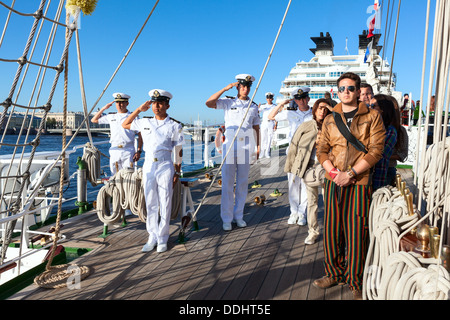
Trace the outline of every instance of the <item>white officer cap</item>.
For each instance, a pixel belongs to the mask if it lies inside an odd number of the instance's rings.
[[[265,95],[265,97],[271,96],[274,97],[274,94],[271,92],[267,92]]]
[[[241,84],[251,86],[255,79],[252,75],[246,74],[238,74],[240,75],[236,75],[235,79]]]
[[[154,90],[150,90],[149,93],[148,93],[151,98],[151,101],[168,101],[172,98],[172,94],[169,92],[165,90],[159,89],[152,89]]]
[[[114,100],[115,101],[128,101],[131,97],[128,95],[124,93],[115,93],[113,94]]]
[[[291,96],[295,99],[301,99],[309,96],[309,93],[310,89],[311,88],[302,86],[303,87],[296,88],[291,92]]]

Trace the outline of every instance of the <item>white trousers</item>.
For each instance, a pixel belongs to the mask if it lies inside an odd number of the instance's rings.
[[[111,176],[113,175],[117,172],[116,167],[116,163],[117,161],[119,172],[122,168],[126,168],[130,167],[130,163],[134,160],[132,160],[135,151],[134,147],[131,148],[110,148],[109,152],[110,156],[110,166]]]
[[[271,146],[274,134],[273,127],[273,125],[269,126],[261,126],[261,149],[260,158],[269,158],[270,156]]]
[[[158,161],[154,162],[150,159],[144,162],[143,171],[143,182],[147,213],[146,227],[149,234],[149,242],[156,242],[159,244],[166,244],[169,237],[170,220],[172,205],[173,183],[174,169],[172,161]]]
[[[287,173],[288,182],[289,196],[290,209],[291,213],[290,217],[295,217],[297,218],[301,216],[306,214],[307,204],[308,203],[307,198],[307,193],[306,186],[303,180],[296,175],[291,173]]]
[[[221,216],[223,223],[230,223],[234,220],[243,219],[245,203],[248,192],[248,178],[250,167],[250,162],[249,151],[241,149],[236,146],[228,155],[222,167],[222,188],[221,211]],[[227,153],[227,146],[225,143],[224,146],[223,152]],[[235,181],[236,185],[235,191],[233,191]],[[237,150],[241,150],[238,153]]]

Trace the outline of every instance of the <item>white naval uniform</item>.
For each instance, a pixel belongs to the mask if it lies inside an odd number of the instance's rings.
[[[134,120],[131,125],[131,129],[140,132],[144,142],[143,149],[145,152],[145,159],[143,167],[143,184],[147,213],[146,227],[149,234],[149,238],[148,243],[166,244],[169,237],[170,218],[172,206],[174,167],[172,157],[172,151],[175,146],[183,145],[184,141],[181,124],[168,116],[163,120],[158,120],[153,117]]]
[[[117,162],[119,170],[123,168],[129,167],[135,153],[135,148],[134,143],[136,134],[133,130],[123,129],[122,124],[131,113],[127,112],[125,113],[110,113],[107,115],[100,117],[98,121],[99,124],[109,124],[111,136],[109,141],[111,145],[109,150],[110,158],[110,166],[111,174],[113,175],[117,172],[115,163]]]
[[[247,116],[229,153],[222,167],[222,188],[221,211],[221,216],[223,223],[230,223],[234,220],[242,220],[245,203],[248,191],[248,178],[250,167],[252,154],[256,145],[253,126],[260,125],[260,119],[257,105],[253,102],[248,112]],[[241,100],[237,98],[220,98],[216,104],[216,109],[224,109],[225,127],[225,140],[223,144],[223,157],[227,154],[228,150],[245,115],[250,100]],[[233,187],[236,179],[236,188],[233,193]]]
[[[291,173],[287,173],[289,193],[290,211],[291,211],[290,220],[296,221],[299,219],[306,221],[307,197],[306,186],[303,179]],[[288,121],[290,130],[288,138],[290,142],[299,125],[304,122],[313,119],[311,107],[309,110],[304,112],[299,110],[284,110],[278,113],[275,117],[275,121]]]
[[[272,141],[274,135],[274,131],[275,121],[268,119],[268,116],[274,107],[276,107],[276,104],[264,104],[260,106],[259,111],[262,112],[262,118],[260,130],[261,134],[261,143],[260,141],[261,149],[260,158],[270,158],[270,154]]]

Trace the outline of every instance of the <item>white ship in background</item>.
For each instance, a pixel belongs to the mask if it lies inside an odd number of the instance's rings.
[[[400,103],[401,101],[401,93],[395,91],[396,79],[396,75],[392,72],[388,61],[379,55],[382,48],[378,44],[381,34],[374,34],[372,38],[367,38],[367,31],[365,30],[359,36],[358,54],[354,55],[334,55],[334,44],[331,35],[327,32],[325,36],[322,32],[319,37],[311,37],[311,40],[316,44],[316,48],[310,49],[315,55],[309,62],[302,61],[297,63],[291,70],[286,78],[283,82],[276,101],[277,104],[286,99],[290,99],[290,93],[294,87],[306,86],[311,88],[310,95],[311,100],[310,105],[312,106],[317,99],[324,98],[325,92],[330,92],[333,99],[339,101],[337,95],[337,87],[336,82],[339,77],[346,72],[352,72],[361,76],[361,81],[371,84],[375,93],[383,93],[395,96]],[[369,46],[370,53],[365,63],[366,53]],[[373,41],[371,46],[368,45]]]
[[[306,86],[311,89],[309,95],[311,99],[309,105],[312,107],[315,101],[325,97],[325,93],[329,92],[334,100],[339,102],[337,94],[337,79],[343,74],[347,72],[352,72],[361,76],[361,82],[370,84],[373,88],[374,94],[380,93],[387,94],[394,96],[400,105],[402,104],[402,92],[395,91],[396,79],[396,74],[392,72],[389,62],[378,54],[380,54],[382,47],[377,44],[382,34],[376,33],[373,37],[367,38],[368,33],[365,29],[359,36],[358,54],[354,55],[334,55],[334,44],[331,35],[327,32],[326,34],[320,33],[320,37],[311,37],[311,40],[316,44],[316,48],[310,49],[314,56],[309,62],[302,61],[296,63],[283,82],[279,92],[281,95],[276,98],[276,105],[287,99],[291,99],[290,94],[295,87]],[[284,121],[279,123],[273,142],[273,147],[279,147],[288,144],[288,125]]]

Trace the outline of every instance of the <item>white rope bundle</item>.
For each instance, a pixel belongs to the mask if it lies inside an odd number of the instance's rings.
[[[86,161],[87,167],[87,178],[90,183],[93,187],[97,186],[97,180],[100,176],[101,169],[101,165],[100,161],[101,153],[95,146],[88,142],[84,147],[83,152],[82,160]]]
[[[106,224],[113,224],[118,222],[122,220],[125,212],[121,205],[121,194],[120,187],[116,183],[115,177],[116,178],[118,174],[117,172],[99,191],[97,197],[97,205],[96,209],[99,220]]]
[[[142,222],[145,222],[147,214],[146,211],[145,198],[143,190],[142,179],[142,167],[132,171],[131,178],[134,183],[129,184],[129,208],[133,214],[138,216]]]
[[[410,215],[404,197],[397,188],[389,186],[378,189],[374,192],[369,215],[369,226],[370,242],[366,258],[364,275],[363,280],[363,298],[371,300],[380,300],[379,291],[381,287],[381,279],[384,267],[388,258],[391,254],[399,251],[398,245],[399,235],[413,225],[418,219],[418,215]]]
[[[450,189],[446,187],[446,182],[448,181],[450,168],[450,137],[447,137],[444,142],[433,143],[426,151],[424,164],[422,181],[423,185],[423,192],[426,200],[432,204],[429,205],[433,206],[441,200],[439,199],[449,199],[450,195]]]
[[[107,224],[117,223],[122,218],[125,210],[129,209],[133,214],[139,217],[142,222],[145,222],[147,215],[145,197],[142,182],[142,168],[135,169],[131,168],[123,168],[116,173],[100,190],[97,196],[97,213],[101,221]],[[175,219],[178,215],[181,205],[181,183],[179,179],[173,190],[171,219]],[[110,208],[110,204],[112,204],[112,214]]]
[[[385,269],[382,276],[380,293],[379,298],[386,300],[447,300],[450,287],[450,275],[444,267],[436,265],[437,259],[428,259],[422,258],[418,253],[401,251],[396,253],[391,254],[386,262]],[[429,265],[427,268],[423,267]]]

